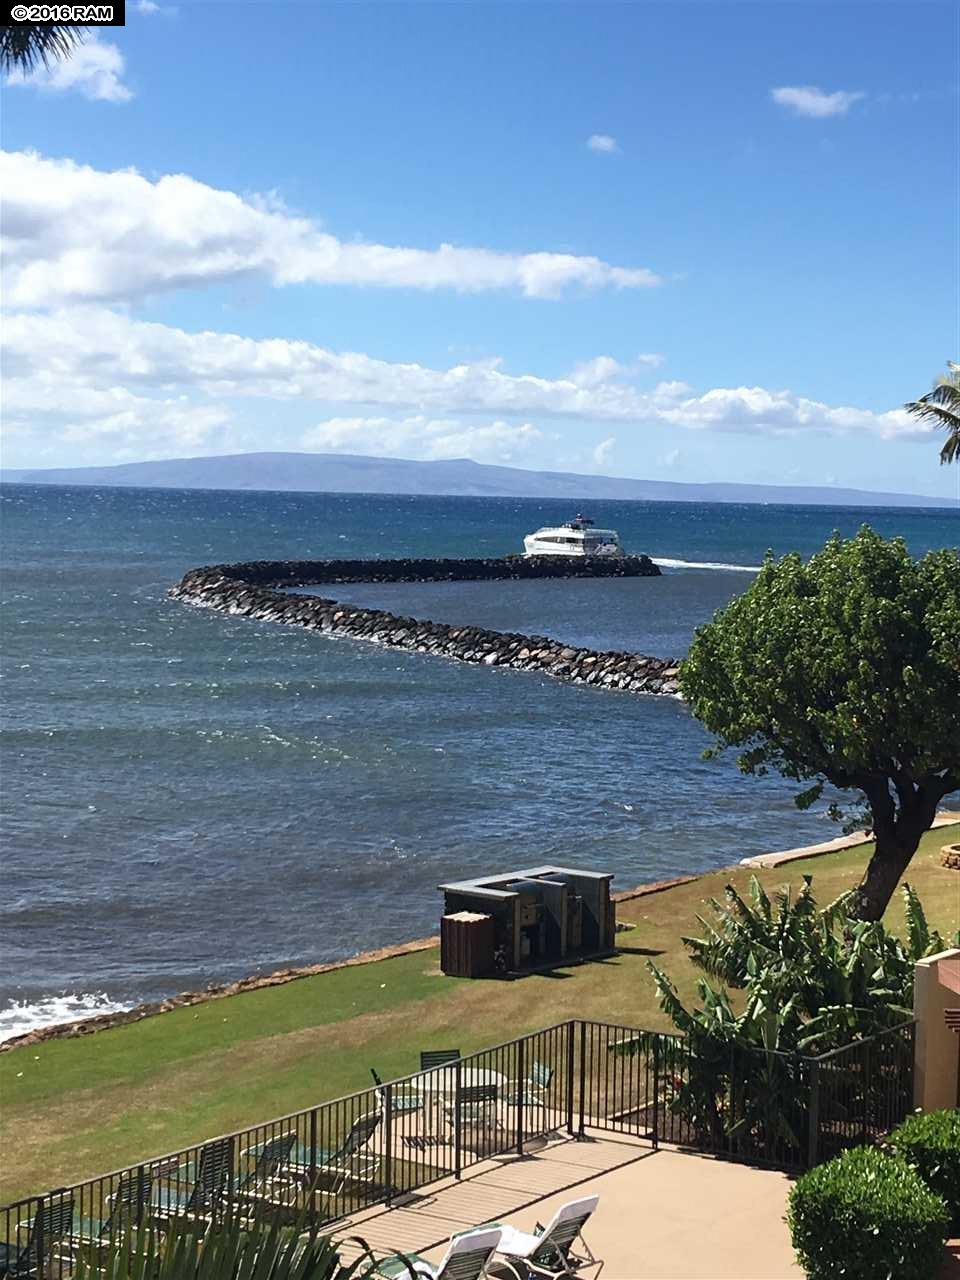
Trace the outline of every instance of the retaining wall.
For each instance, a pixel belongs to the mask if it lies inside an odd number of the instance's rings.
[[[484,559],[263,561],[191,569],[169,593],[174,599],[236,615],[301,626],[332,634],[474,663],[539,672],[558,679],[629,691],[677,696],[679,661],[620,651],[599,651],[567,645],[555,639],[424,620],[278,589],[352,582],[414,582],[551,578],[640,577],[659,576],[660,571],[647,556],[616,559],[568,560],[562,557]]]

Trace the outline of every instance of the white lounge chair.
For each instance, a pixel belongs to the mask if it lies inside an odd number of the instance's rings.
[[[501,1241],[501,1230],[497,1227],[485,1227],[452,1237],[446,1252],[438,1264],[431,1264],[416,1254],[394,1256],[378,1264],[374,1274],[392,1280],[481,1280]]]
[[[544,1280],[559,1280],[582,1267],[594,1265],[600,1270],[603,1262],[595,1258],[582,1236],[584,1227],[599,1203],[599,1196],[592,1196],[563,1205],[544,1228],[539,1228],[535,1234],[525,1233],[509,1225],[500,1225],[501,1237],[497,1250],[496,1262],[499,1269],[503,1264],[521,1280],[530,1277],[540,1277]],[[576,1252],[574,1248],[579,1238],[582,1252]]]

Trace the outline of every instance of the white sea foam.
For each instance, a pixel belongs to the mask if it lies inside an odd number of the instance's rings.
[[[756,573],[760,572],[761,566],[736,564],[720,562],[694,562],[678,559],[652,557],[654,563],[661,567],[685,569],[701,569]]]
[[[40,1028],[104,1014],[121,1012],[133,1007],[133,1002],[117,1002],[103,993],[54,995],[35,1002],[10,1000],[6,1008],[0,1010],[0,1043]]]

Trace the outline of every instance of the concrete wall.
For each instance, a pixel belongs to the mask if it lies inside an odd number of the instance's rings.
[[[960,1069],[960,1034],[948,1028],[944,1015],[946,1010],[960,1008],[960,949],[952,949],[927,958],[916,964],[914,986],[914,1014],[917,1020],[915,1050],[914,1103],[917,1108],[927,1111],[956,1107],[959,1103],[958,1084]]]

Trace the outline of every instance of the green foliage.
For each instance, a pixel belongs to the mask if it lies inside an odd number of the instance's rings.
[[[915,779],[960,768],[960,560],[954,550],[932,551],[914,562],[902,539],[885,540],[865,525],[853,539],[834,537],[806,564],[794,552],[777,561],[769,554],[753,585],[699,629],[681,672],[681,688],[694,713],[718,739],[717,748],[744,747],[737,761],[745,774],[765,773],[770,767],[795,780],[825,779],[842,788],[856,788],[868,773],[887,777],[895,761]],[[816,793],[808,787],[801,799],[808,804]]]
[[[893,1150],[907,1162],[931,1189],[945,1200],[952,1215],[953,1226],[960,1230],[960,1109],[951,1109],[909,1116],[890,1136],[889,1143]]]
[[[663,1103],[687,1124],[696,1138],[715,1149],[721,1144],[745,1155],[803,1151],[809,1086],[805,1065],[796,1055],[817,1055],[862,1039],[910,1018],[914,961],[945,948],[939,933],[929,928],[920,901],[908,884],[903,889],[908,938],[904,943],[879,924],[850,917],[851,892],[820,909],[813,895],[811,877],[806,876],[796,895],[786,886],[771,897],[753,876],[748,901],[729,885],[723,903],[710,898],[715,920],[698,917],[705,936],[683,938],[694,964],[723,987],[716,988],[704,977],[697,982],[700,1007],[687,1009],[666,973],[649,962],[662,1008],[685,1038],[682,1064],[665,1063]],[[845,1094],[847,1104],[862,1107],[863,1114],[882,1113],[887,1085],[882,1071],[875,1076],[852,1071]],[[888,1064],[895,1079],[899,1044],[893,1041],[874,1047],[876,1065]],[[745,999],[737,1012],[725,988],[745,991]],[[682,1052],[667,1042],[658,1051],[670,1057]]]
[[[703,978],[697,984],[703,1007],[689,1012],[680,1001],[670,980],[651,963],[662,1007],[681,1032],[698,1032],[740,1045],[819,1054],[888,1027],[910,1016],[914,962],[944,949],[942,936],[928,926],[921,902],[909,884],[903,886],[908,938],[902,942],[879,922],[860,921],[850,915],[853,893],[844,894],[823,908],[818,908],[808,875],[796,895],[786,886],[770,897],[755,876],[750,881],[749,902],[728,885],[723,903],[710,898],[715,921],[697,916],[706,936],[682,938],[692,960],[708,977],[748,994],[741,1013],[735,1015],[725,990],[716,990]]]
[[[272,1280],[350,1280],[371,1273],[365,1257],[347,1267],[341,1266],[338,1248],[330,1238],[315,1231],[299,1232],[274,1223],[246,1230],[236,1223],[213,1228],[201,1236],[192,1231],[174,1229],[165,1232],[152,1229],[126,1232],[114,1241],[82,1248],[78,1264],[72,1273],[76,1280]]]
[[[793,552],[776,561],[770,554],[753,584],[698,631],[680,674],[680,688],[694,714],[716,738],[710,755],[729,747],[739,748],[738,765],[745,774],[763,774],[772,769],[806,785],[796,800],[804,808],[818,800],[826,783],[854,793],[854,805],[869,804],[878,840],[906,817],[911,855],[943,796],[960,785],[960,557],[954,549],[936,550],[914,561],[902,539],[885,540],[865,525],[853,539],[834,536],[806,563]],[[897,833],[900,846],[907,840],[907,828]]]
[[[928,1188],[906,1162],[875,1149],[863,1147],[848,1151],[802,1176],[790,1192],[787,1220],[798,1259],[810,1280],[931,1280],[941,1263],[949,1218],[945,1202]]]
[[[941,465],[960,460],[960,364],[948,360],[948,374],[939,378],[932,391],[916,400],[906,403],[904,408],[922,421],[928,421],[947,432],[947,439],[940,452]]]

